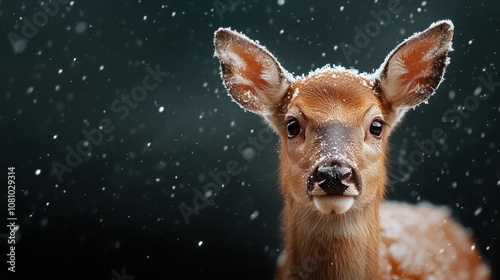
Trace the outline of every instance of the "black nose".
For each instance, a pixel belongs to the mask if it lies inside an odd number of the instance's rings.
[[[328,195],[343,195],[349,187],[353,188],[360,193],[361,187],[359,177],[355,171],[350,165],[340,162],[335,161],[327,165],[321,165],[310,175],[307,186],[308,186],[308,192],[314,192],[314,189],[318,187]]]

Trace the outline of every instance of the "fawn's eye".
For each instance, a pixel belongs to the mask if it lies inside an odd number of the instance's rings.
[[[288,134],[288,138],[292,138],[299,134],[301,130],[298,120],[294,118],[289,118],[291,119],[286,120]]]
[[[384,122],[380,120],[373,120],[370,126],[369,132],[374,136],[377,138],[380,138],[382,131]]]

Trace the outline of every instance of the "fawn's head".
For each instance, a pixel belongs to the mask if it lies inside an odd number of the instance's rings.
[[[304,206],[329,214],[341,214],[351,209],[362,209],[370,203],[383,198],[386,181],[386,157],[388,146],[388,137],[407,110],[427,100],[434,92],[440,83],[449,60],[447,55],[451,48],[453,25],[448,21],[441,21],[432,25],[426,30],[410,37],[392,51],[378,70],[371,74],[361,74],[354,70],[349,70],[339,67],[324,67],[301,77],[294,77],[284,70],[274,56],[263,47],[237,32],[221,28],[215,32],[215,54],[220,62],[222,79],[232,99],[246,109],[263,116],[280,136],[281,152],[281,171],[282,190],[286,200],[291,199]]]

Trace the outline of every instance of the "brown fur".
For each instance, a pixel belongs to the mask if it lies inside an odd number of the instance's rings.
[[[286,135],[286,126],[279,131],[281,138],[281,159],[280,176],[285,205],[283,216],[286,243],[285,248],[286,260],[280,270],[280,279],[289,279],[291,268],[299,267],[312,279],[375,279],[378,274],[378,242],[379,238],[378,215],[378,201],[382,200],[386,178],[377,173],[369,172],[363,174],[363,170],[369,171],[368,163],[380,163],[377,172],[384,172],[386,148],[383,144],[382,151],[376,155],[370,155],[359,149],[358,141],[353,142],[349,155],[358,167],[369,184],[363,188],[363,192],[351,210],[343,215],[325,215],[317,211],[311,204],[310,198],[305,195],[304,186],[305,178],[314,167],[315,161],[324,151],[314,148],[315,129],[335,119],[352,127],[363,122],[363,112],[380,102],[370,89],[360,83],[358,78],[346,73],[340,73],[328,71],[312,79],[314,83],[297,82],[301,92],[289,106],[291,112],[296,107],[300,107],[300,111],[295,114],[304,127],[306,144],[292,146]],[[326,259],[315,259],[318,268],[311,269],[316,265],[304,263],[305,259],[315,255],[319,243],[322,243],[319,255],[328,254]],[[332,73],[337,76],[334,83],[331,77]],[[297,162],[302,171],[296,170]],[[291,86],[291,91],[295,91],[295,86]],[[363,136],[360,130],[358,138]]]
[[[296,79],[286,72],[269,52],[243,35],[227,29],[219,29],[215,35],[216,55],[220,61],[223,81],[234,100],[246,109],[263,116],[280,136],[280,178],[284,207],[282,214],[284,241],[284,249],[279,261],[278,279],[485,279],[490,275],[467,231],[453,221],[447,212],[435,207],[423,205],[413,206],[383,202],[387,181],[388,138],[407,110],[427,100],[433,93],[441,81],[447,64],[454,26],[447,20],[409,38],[395,49],[377,72],[371,76],[340,68],[326,68]],[[319,203],[316,196],[307,194],[306,183],[310,175],[319,166],[331,161],[342,162],[355,169],[359,192],[341,214],[330,213],[328,204],[339,197],[331,196]],[[292,118],[300,127],[299,133],[289,137],[287,123]],[[381,137],[372,134],[370,127],[374,121],[383,124]]]

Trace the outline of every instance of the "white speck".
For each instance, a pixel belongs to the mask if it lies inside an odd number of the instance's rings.
[[[147,145],[147,147],[150,147],[151,146],[151,142],[148,142]]]
[[[202,86],[204,87],[204,88],[208,86],[208,83],[206,82],[204,82]]]
[[[100,72],[101,71],[104,69],[104,65],[101,65],[99,68]]]
[[[156,178],[155,180],[156,182],[160,182],[160,178]]]
[[[300,91],[298,88],[295,88],[294,92],[291,98],[290,103],[299,95]]]
[[[470,46],[473,42],[473,39],[472,39],[468,41],[468,43]]]
[[[259,214],[259,212],[260,211],[256,210],[250,215],[250,220],[253,220],[257,218]]]
[[[35,87],[31,86],[27,88],[26,92],[27,94],[31,94],[33,92],[34,88]]]
[[[421,4],[421,6],[426,6],[427,2],[428,1],[422,1]]]
[[[53,139],[57,139],[58,135],[56,133],[53,137]]]
[[[162,105],[160,108],[159,106],[158,112],[161,113],[164,111],[164,107]]]
[[[249,147],[245,149],[244,149],[242,153],[243,159],[244,157],[247,161],[251,161],[256,155],[256,150],[254,148],[250,147]]]
[[[457,93],[453,90],[452,89],[449,93],[449,99],[452,100],[455,98],[456,94]]]
[[[59,69],[58,72],[58,74],[61,74],[63,71],[63,69]]]
[[[81,34],[85,32],[86,31],[88,26],[86,22],[79,22],[75,27],[75,31],[77,34]]]
[[[340,11],[342,12],[344,10],[344,6],[340,6]]]
[[[475,250],[475,247],[477,246],[473,245],[472,245],[470,249],[471,249],[471,251]]]
[[[473,94],[477,96],[482,92],[482,88],[481,86],[477,86],[473,93]]]
[[[279,6],[283,6],[285,4],[285,0],[278,0],[277,3]]]
[[[284,33],[284,29],[281,29],[279,33],[280,35]]]
[[[26,49],[28,41],[23,38],[19,39],[21,40],[15,40],[15,38],[12,42],[12,46],[15,53],[21,53]]]
[[[206,198],[209,198],[214,194],[212,190],[209,190],[204,193],[206,194],[204,194]]]
[[[418,7],[417,9],[417,13],[418,11],[420,13],[422,10],[422,8]]]
[[[176,13],[175,11],[173,12],[172,13],[172,17],[175,17]]]
[[[147,15],[144,15],[143,17],[143,21],[146,21],[147,19]]]
[[[320,55],[323,57],[327,56],[326,55],[324,52]]]
[[[50,203],[48,202],[47,201],[46,206],[49,206]]]
[[[474,215],[477,216],[482,212],[482,207],[479,207],[475,210]]]
[[[203,243],[203,241],[199,241],[198,244],[199,248]]]
[[[37,176],[41,174],[41,169],[37,169],[35,172],[36,177]]]

